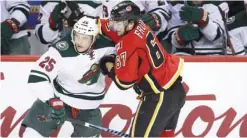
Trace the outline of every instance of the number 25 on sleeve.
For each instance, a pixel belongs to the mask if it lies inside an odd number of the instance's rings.
[[[48,55],[46,58],[45,56],[45,59],[39,63],[39,66],[44,69],[48,72],[51,72],[54,68],[54,64],[55,66],[56,62],[52,57],[51,59]]]

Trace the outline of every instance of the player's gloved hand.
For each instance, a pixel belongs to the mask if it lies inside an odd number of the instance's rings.
[[[201,28],[205,27],[208,23],[209,22],[209,18],[207,12],[201,8],[190,6],[185,6],[183,7],[182,7],[180,11],[179,12],[179,13],[181,20],[191,22],[198,24],[200,28]]]
[[[114,64],[115,62],[115,56],[113,55],[108,55],[103,57],[102,57],[99,62],[99,64],[101,71],[103,75],[108,75],[109,73],[108,68],[107,70],[106,63],[109,62],[110,62]]]
[[[149,26],[152,31],[158,31],[160,29],[161,25],[161,20],[159,16],[160,15],[158,15],[155,13],[146,13],[148,14],[143,14],[141,17],[142,21]]]
[[[9,19],[4,20],[6,21],[1,22],[1,47],[2,53],[3,53],[7,54],[9,51],[9,45],[8,47],[11,38],[13,35],[14,34],[19,32],[20,31],[19,28],[20,22],[13,18]]]
[[[65,123],[66,118],[66,114],[63,101],[62,101],[58,98],[51,98],[51,99],[47,101],[48,105],[51,107],[50,110],[49,115],[49,119],[52,119],[50,120],[55,121],[55,123],[59,126],[63,125],[64,121]]]
[[[65,20],[66,18],[69,27],[73,27],[76,22],[83,16],[84,16],[84,12],[82,11],[81,10],[79,4],[78,6],[78,2],[74,1],[65,1],[67,5],[66,9],[67,11],[62,14],[64,18]]]
[[[200,33],[200,31],[198,27],[190,24],[183,26],[179,28],[176,32],[176,38],[179,44],[182,45],[190,41],[199,39]]]
[[[61,30],[62,28],[63,23],[62,19],[63,19],[61,12],[66,10],[66,3],[62,2],[59,2],[59,4],[55,6],[55,7],[52,12],[49,18],[49,25],[51,29],[55,31],[57,30]]]

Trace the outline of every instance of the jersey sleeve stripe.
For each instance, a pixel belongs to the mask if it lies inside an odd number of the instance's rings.
[[[179,62],[179,66],[176,72],[173,76],[165,85],[166,86],[160,86],[160,85],[152,75],[151,73],[145,74],[144,76],[138,84],[138,87],[141,89],[149,89],[145,91],[151,92],[149,91],[151,91],[155,93],[156,94],[162,93],[163,92],[168,89],[173,85],[180,75],[183,67],[184,61],[181,57],[179,60],[180,60]]]
[[[54,80],[53,83],[54,83],[54,87],[58,93],[71,97],[80,99],[89,100],[102,100],[105,96],[104,90],[100,93],[97,95],[95,93],[95,96],[89,95],[84,95],[85,93],[74,94],[65,89],[59,84]]]
[[[10,12],[14,10],[16,8],[22,8],[28,11],[30,10],[30,6],[29,5],[21,4],[17,4],[19,5],[15,5],[9,8],[8,11]]]
[[[118,88],[122,90],[125,90],[132,87],[135,83],[135,81],[130,82],[126,82],[120,81],[118,77],[115,75],[115,71],[113,67],[113,70],[112,68],[108,75],[115,83]]]
[[[31,74],[34,75],[42,77],[41,76],[44,78],[45,78],[50,82],[51,82],[50,77],[46,74],[42,72],[35,70],[31,70]]]
[[[163,88],[166,90],[170,88],[178,78],[180,75],[182,71],[184,64],[184,59],[180,58],[179,64],[178,68],[176,72],[170,80]]]
[[[48,42],[44,39],[42,29],[43,31],[43,25],[39,26],[37,33],[36,31],[35,33],[36,37],[40,39],[39,40],[42,42],[40,43],[46,44],[50,43]]]
[[[47,79],[39,76],[34,75],[30,75],[28,81],[28,83],[35,83],[39,82],[48,81]]]
[[[121,81],[120,81],[116,75],[115,78],[115,79],[118,85],[125,89],[127,89],[133,86],[134,84],[134,82],[127,82],[129,83]]]
[[[32,75],[46,79],[48,82],[50,80],[47,79],[48,78],[43,75],[36,73],[31,72],[30,75]]]
[[[162,12],[160,12],[162,16],[167,20],[165,21],[169,21],[171,17],[168,15]]]
[[[76,93],[79,95],[83,95],[87,96],[94,97],[105,95],[105,90],[101,91],[103,92],[97,93],[90,92],[86,92]],[[64,92],[69,93],[67,94],[71,94],[73,93],[69,91],[64,88],[55,80],[53,80],[53,83],[57,91]]]
[[[155,9],[154,9],[148,12],[149,13],[153,13],[151,12],[158,14],[160,16],[160,13],[166,20],[166,21],[170,20],[171,16],[168,12],[161,8],[157,8]],[[160,18],[161,18],[162,17],[160,17]]]
[[[26,9],[19,7],[16,8],[12,11],[14,12],[15,10],[19,10],[26,16],[27,20],[29,16],[29,11],[26,10]]]
[[[222,28],[219,23],[213,21],[213,23],[217,24],[217,26],[218,26],[216,35],[213,41],[217,40],[222,34],[224,31]]]

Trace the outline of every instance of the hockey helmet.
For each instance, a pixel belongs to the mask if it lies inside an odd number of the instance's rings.
[[[119,3],[115,6],[113,8],[111,12],[111,20],[116,21],[133,20],[138,20],[140,17],[141,11],[140,13],[140,8],[134,3],[130,1],[123,1]]]

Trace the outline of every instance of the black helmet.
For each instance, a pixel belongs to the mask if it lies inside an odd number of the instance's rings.
[[[128,20],[132,19],[133,20],[138,20],[136,19],[140,18],[140,14],[141,14],[139,7],[134,3],[130,1],[123,1],[119,3],[115,6],[113,8],[111,12],[111,20],[118,21]]]

